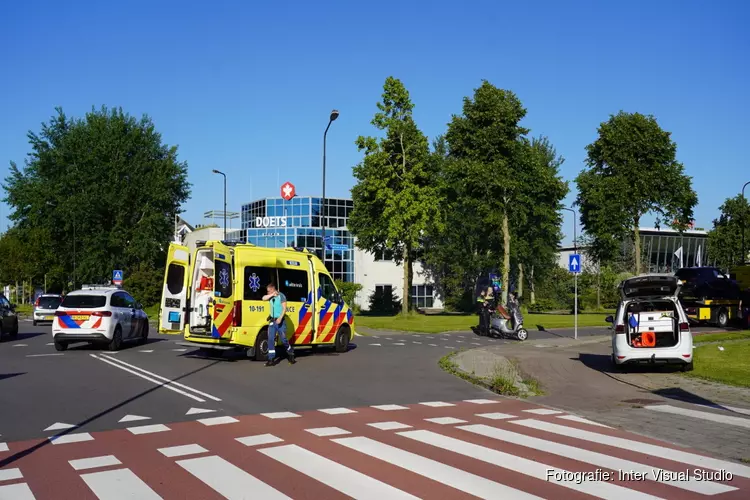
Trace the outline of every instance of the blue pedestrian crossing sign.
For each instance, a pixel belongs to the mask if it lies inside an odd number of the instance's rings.
[[[569,271],[573,273],[581,273],[581,256],[578,254],[573,254],[569,256]]]
[[[121,285],[123,280],[123,271],[121,270],[114,270],[113,273],[113,278],[112,280],[114,285]]]

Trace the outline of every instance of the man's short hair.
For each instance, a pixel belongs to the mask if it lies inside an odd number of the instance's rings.
[[[268,289],[270,288],[274,288],[274,289],[276,288],[275,284],[271,282],[272,283],[268,283],[266,288]]]

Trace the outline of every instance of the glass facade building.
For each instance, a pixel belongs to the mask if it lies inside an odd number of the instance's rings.
[[[709,262],[707,248],[708,239],[707,232],[691,230],[680,233],[678,231],[641,228],[640,231],[641,247],[644,257],[644,268],[650,273],[669,273],[677,271],[680,267],[680,257],[678,251],[682,248],[682,267],[693,267],[697,265],[699,255],[701,266],[709,266],[715,264]]]
[[[242,206],[240,240],[259,246],[275,248],[296,247],[306,248],[320,256],[322,248],[322,199],[314,197],[296,197],[288,201],[279,197],[256,200]],[[354,282],[354,240],[347,228],[348,218],[354,204],[350,199],[326,198],[326,237],[331,248],[327,248],[324,261],[327,268],[335,280]],[[281,218],[286,218],[285,226]],[[258,218],[263,220],[258,224]]]

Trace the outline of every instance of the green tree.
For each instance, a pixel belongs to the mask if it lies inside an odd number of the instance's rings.
[[[511,259],[511,220],[518,220],[525,215],[525,209],[522,205],[525,170],[528,166],[528,150],[520,139],[529,131],[519,125],[526,113],[519,99],[510,91],[498,89],[487,81],[483,81],[482,85],[475,90],[473,98],[464,98],[463,115],[453,116],[445,136],[449,147],[448,169],[452,178],[462,177],[460,196],[476,200],[476,211],[464,214],[465,218],[474,217],[481,220],[485,229],[484,234],[502,237],[503,260],[501,265],[503,286],[502,300],[507,302],[507,296]]]
[[[579,207],[582,226],[592,239],[592,252],[601,263],[615,258],[620,242],[632,237],[636,273],[641,274],[641,255],[639,225],[643,216],[649,213],[659,214],[672,228],[685,229],[691,220],[698,197],[691,187],[691,177],[685,175],[683,165],[676,160],[676,145],[669,132],[662,130],[654,117],[635,113],[622,112],[611,116],[609,120],[600,124],[597,141],[587,146],[587,169],[583,170],[576,179],[579,193],[576,202]]]
[[[363,289],[362,285],[358,283],[346,282],[342,280],[336,280],[335,283],[337,289],[340,293],[346,304],[356,312],[358,312],[358,306],[356,303],[356,295]]]
[[[112,269],[123,269],[129,274],[142,264],[163,270],[165,253],[171,234],[174,215],[188,198],[187,165],[177,160],[177,148],[165,145],[148,116],[137,120],[120,110],[93,110],[82,119],[68,118],[59,107],[49,122],[43,124],[40,133],[28,132],[31,150],[22,169],[12,162],[9,175],[3,187],[7,194],[5,200],[13,210],[10,217],[18,231],[27,238],[33,237],[33,230],[45,235],[47,247],[46,257],[40,259],[46,271],[54,269],[59,278],[71,277],[74,284],[110,280]]]
[[[741,194],[735,197],[726,199],[720,208],[721,213],[719,218],[713,220],[713,228],[708,234],[708,258],[722,268],[727,269],[737,264],[743,263],[741,246],[742,230],[743,224],[745,228],[745,259],[750,259],[750,204]]]
[[[357,183],[352,189],[353,208],[349,220],[349,229],[357,239],[357,247],[372,252],[378,252],[388,249],[393,251],[396,262],[404,265],[402,311],[405,315],[409,310],[409,295],[413,274],[413,260],[416,256],[422,236],[438,210],[437,191],[433,184],[428,139],[418,128],[413,118],[413,106],[408,91],[400,80],[389,76],[385,82],[381,101],[377,105],[378,111],[371,122],[377,129],[384,132],[384,137],[380,138],[359,136],[356,142],[359,151],[364,151],[364,158],[353,170]]]
[[[547,138],[542,136],[528,141],[524,140],[527,156],[524,169],[520,171],[522,185],[519,189],[517,214],[523,208],[523,216],[518,215],[510,222],[515,238],[513,253],[516,257],[517,269],[516,283],[519,296],[523,296],[524,284],[529,283],[531,305],[535,302],[535,281],[546,278],[551,269],[558,266],[558,250],[562,236],[561,228],[562,220],[561,211],[562,201],[569,191],[567,182],[563,181],[559,173],[560,167],[564,161]]]

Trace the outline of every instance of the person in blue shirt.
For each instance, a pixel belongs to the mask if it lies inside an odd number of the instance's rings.
[[[273,366],[275,357],[276,334],[278,334],[287,352],[287,357],[290,364],[295,364],[294,352],[286,337],[286,328],[285,317],[287,305],[287,301],[285,295],[277,290],[273,283],[267,284],[267,294],[262,299],[270,301],[270,317],[271,323],[268,330],[268,360],[265,366]]]

